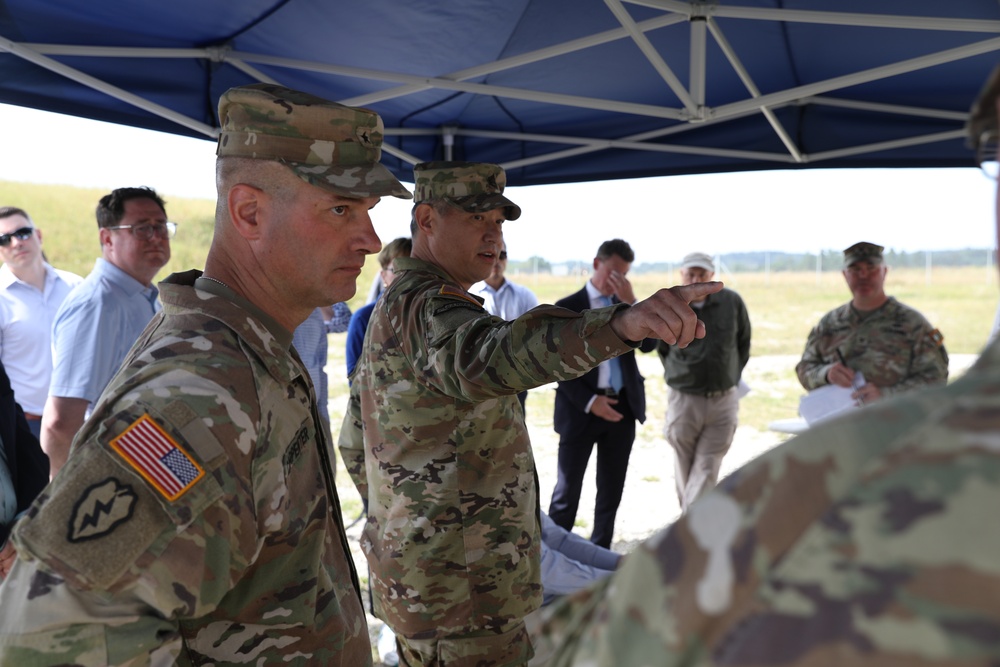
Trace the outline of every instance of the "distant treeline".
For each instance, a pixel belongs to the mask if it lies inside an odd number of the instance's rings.
[[[716,263],[729,272],[759,272],[767,270],[775,272],[812,271],[817,270],[817,255],[813,253],[793,253],[774,251],[757,251],[751,252],[724,254],[716,258]],[[928,265],[956,267],[967,266],[984,266],[993,262],[993,250],[985,248],[967,248],[963,249],[911,252],[887,250],[885,256],[888,266],[900,268],[923,268]],[[575,274],[587,272],[591,269],[592,261],[576,261],[554,264],[540,257],[532,257],[527,260],[510,262],[508,270],[521,273],[566,273]],[[823,250],[819,256],[819,268],[823,271],[841,271],[843,255],[842,250]],[[677,271],[681,259],[672,262],[638,263],[631,268],[635,273],[660,273]]]

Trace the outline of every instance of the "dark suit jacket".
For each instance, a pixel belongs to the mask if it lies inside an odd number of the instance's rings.
[[[572,431],[584,428],[587,420],[582,419],[588,403],[598,389],[598,371],[596,367],[582,376],[574,380],[558,382],[554,411],[554,427],[557,433],[564,436],[570,435]],[[636,419],[642,424],[645,420],[645,404],[644,379],[639,372],[634,352],[629,352],[619,357],[622,373],[623,387],[628,405]],[[579,291],[558,301],[555,305],[579,312],[591,308],[586,286]],[[657,339],[647,338],[640,345],[639,349],[644,352],[649,352],[655,349]]]
[[[47,484],[49,476],[49,462],[38,441],[30,430],[21,407],[16,403],[9,379],[1,362],[0,365],[0,444],[4,449],[8,467],[15,487],[18,513],[27,509],[36,497]],[[11,527],[0,523],[0,546],[5,543]]]

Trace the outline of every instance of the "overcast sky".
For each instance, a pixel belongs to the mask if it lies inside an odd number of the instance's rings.
[[[821,170],[748,172],[729,174],[641,179],[507,189],[507,195],[524,209],[521,219],[506,224],[505,237],[512,260],[538,255],[554,262],[591,259],[602,240],[618,237],[628,240],[636,251],[636,263],[676,260],[695,249],[713,254],[760,250],[799,252],[844,248],[862,239],[898,250],[913,251],[993,246],[993,184],[975,168],[942,170]],[[148,184],[167,196],[214,198],[214,143],[0,104],[0,180],[108,188]],[[408,233],[410,203],[389,198],[380,203],[372,215],[383,242]]]

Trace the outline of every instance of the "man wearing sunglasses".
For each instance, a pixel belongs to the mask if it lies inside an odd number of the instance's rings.
[[[23,410],[31,431],[36,438],[40,438],[41,416],[46,402],[52,372],[51,327],[58,309],[73,287],[80,283],[82,278],[72,273],[52,268],[42,253],[42,232],[36,228],[27,212],[17,207],[0,207],[0,258],[3,262],[0,272],[0,360],[6,369],[16,400]]]
[[[52,477],[65,463],[73,438],[133,344],[160,306],[157,300],[158,291],[151,280],[170,258],[170,238],[176,230],[176,224],[168,222],[163,199],[150,187],[117,189],[101,198],[96,210],[102,254],[89,276],[65,300],[56,315],[52,331],[53,371],[42,426],[41,443],[50,460]]]

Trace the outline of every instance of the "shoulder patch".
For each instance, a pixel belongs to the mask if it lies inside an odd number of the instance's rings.
[[[464,291],[455,288],[449,285],[444,285],[439,289],[439,294],[446,296],[450,296],[463,299],[473,304],[477,307],[482,309],[483,305],[470,294]]]
[[[136,420],[120,435],[111,441],[112,448],[120,455],[167,500],[174,501],[180,497],[204,476],[204,471],[192,457],[186,452],[146,413]]]
[[[927,335],[931,342],[937,347],[941,347],[944,341],[944,337],[939,329],[935,329],[930,332]]]

